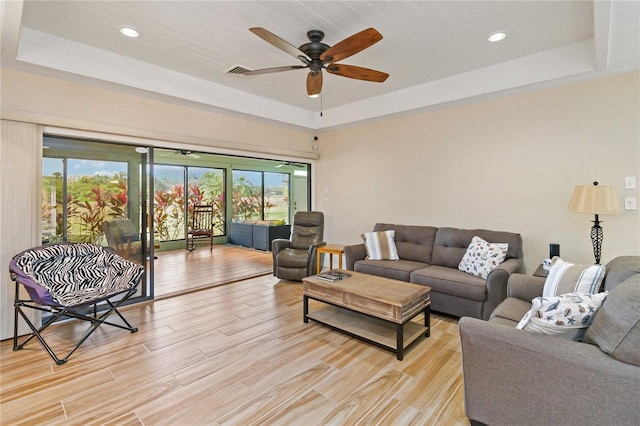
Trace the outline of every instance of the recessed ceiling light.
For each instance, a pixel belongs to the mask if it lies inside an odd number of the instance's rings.
[[[309,96],[309,98],[318,98],[319,96],[319,94],[312,94],[307,96]]]
[[[124,35],[128,37],[135,38],[140,36],[140,34],[138,31],[131,27],[123,26],[124,27],[120,27],[120,32]]]
[[[501,31],[491,34],[488,38],[488,41],[491,42],[497,42],[502,40],[506,37],[506,33]]]

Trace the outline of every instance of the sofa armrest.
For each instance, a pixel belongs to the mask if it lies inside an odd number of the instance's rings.
[[[356,261],[361,260],[365,260],[366,256],[365,244],[357,244],[355,245],[345,246],[344,248],[346,269],[349,270],[354,270],[354,265]]]
[[[459,325],[462,353],[465,408],[469,419],[492,425],[589,424],[635,424],[640,416],[640,406],[637,402],[637,393],[640,386],[640,367],[618,361],[601,351],[597,346],[565,340],[561,338],[538,334],[468,317],[460,318]]]
[[[512,274],[509,278],[507,288],[507,297],[513,297],[530,303],[533,299],[542,295],[544,284],[546,279],[542,277],[531,276],[522,274]]]
[[[272,251],[273,267],[273,275],[276,276],[276,271],[277,267],[276,258],[280,250],[290,247],[290,240],[286,239],[273,239],[271,247]]]
[[[507,296],[507,285],[510,275],[514,272],[520,270],[522,263],[523,262],[519,259],[512,258],[505,261],[488,274],[486,282],[487,290],[487,297],[482,309],[482,318],[487,321],[493,311]]]

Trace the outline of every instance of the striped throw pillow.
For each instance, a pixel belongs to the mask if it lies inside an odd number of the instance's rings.
[[[366,233],[362,234],[367,255],[367,259],[372,260],[399,260],[399,258],[395,243],[395,230],[389,230],[387,231]]]
[[[591,265],[578,265],[563,261],[560,257],[555,257],[552,262],[549,272],[544,285],[542,297],[549,297],[557,296],[568,293],[589,294],[593,294],[598,293],[605,275],[605,267],[597,264]]]

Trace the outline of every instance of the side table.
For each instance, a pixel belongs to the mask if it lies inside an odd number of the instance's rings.
[[[333,269],[333,256],[335,253],[338,257],[338,264],[339,269],[342,269],[342,257],[344,253],[344,245],[332,244],[327,244],[317,249],[317,273],[321,273],[321,254],[329,254],[330,264],[330,269]]]
[[[549,271],[545,269],[544,270],[543,264],[540,264],[536,270],[534,271],[533,276],[541,277],[546,278],[548,274]]]

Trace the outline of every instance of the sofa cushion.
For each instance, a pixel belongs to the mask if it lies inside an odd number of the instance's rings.
[[[598,293],[605,274],[605,268],[601,265],[577,265],[564,261],[558,257],[554,257],[543,290],[542,297],[551,297],[569,293],[592,294]]]
[[[423,268],[428,265],[424,263],[411,261],[401,259],[396,261],[384,260],[360,260],[355,262],[354,267],[354,271],[370,274],[397,280],[409,282],[411,272],[414,270]]]
[[[435,236],[438,228],[429,226],[423,226],[401,225],[382,223],[377,223],[372,231],[376,232],[390,230],[395,230],[395,242],[398,254],[400,259],[430,264]]]
[[[367,259],[372,260],[397,260],[399,259],[394,239],[395,237],[395,230],[387,230],[387,231],[363,233],[361,236],[363,238],[367,255]]]
[[[598,310],[606,298],[608,293],[604,292],[596,294],[586,294],[570,293],[552,297],[538,297],[533,300],[530,311],[526,313],[516,328],[542,334],[555,336],[575,341],[582,341],[586,329],[591,325]]]
[[[429,286],[435,292],[447,294],[481,302],[486,300],[486,280],[455,269],[439,266],[429,266],[429,267],[413,271],[411,274],[410,282]]]
[[[515,327],[522,319],[526,313],[530,311],[531,307],[531,303],[514,297],[510,297],[502,301],[493,311],[490,318],[491,321],[496,321],[500,320],[500,322]]]
[[[308,258],[308,251],[303,249],[299,249],[285,248],[278,252],[277,257],[277,263],[278,267],[291,268],[307,268],[309,259]]]
[[[606,264],[606,274],[603,282],[604,290],[610,291],[617,285],[623,282],[628,278],[634,275],[640,274],[640,256],[620,256],[613,259]]]
[[[494,231],[479,229],[470,230],[444,227],[438,229],[435,238],[431,263],[433,265],[445,266],[451,268],[457,268],[474,236],[477,236],[489,242],[496,243],[508,243],[508,249],[506,258],[522,258],[522,239],[520,234],[508,232]]]
[[[489,273],[505,260],[508,248],[508,244],[504,243],[490,243],[479,237],[474,236],[458,266],[458,270],[486,279]]]
[[[606,302],[596,316],[591,326],[585,334],[584,341],[599,346],[601,350],[620,361],[640,366],[640,317],[640,275],[636,275],[626,279],[611,290]]]

